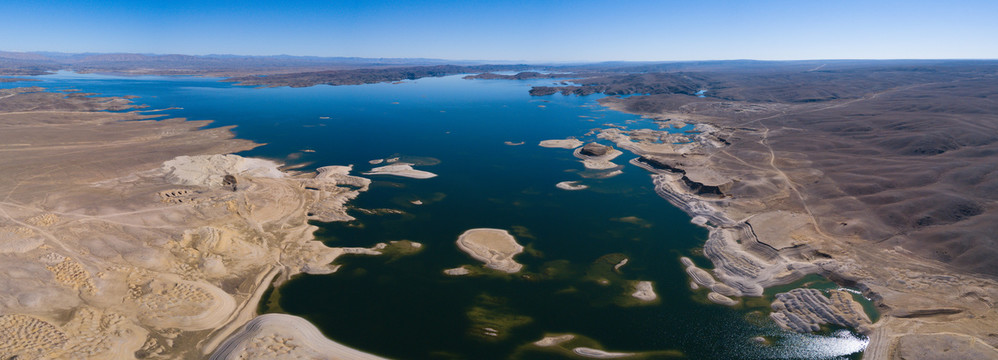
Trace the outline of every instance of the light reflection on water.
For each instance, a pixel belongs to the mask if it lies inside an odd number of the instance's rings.
[[[799,334],[778,329],[774,329],[770,335],[774,340],[772,345],[767,346],[763,345],[759,347],[759,352],[751,353],[746,356],[755,359],[849,359],[851,355],[856,355],[864,351],[869,342],[869,338],[847,330],[837,330],[828,335],[812,334]]]

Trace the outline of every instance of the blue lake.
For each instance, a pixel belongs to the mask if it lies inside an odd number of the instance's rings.
[[[161,112],[171,117],[215,120],[211,126],[236,125],[236,136],[267,144],[240,155],[269,158],[308,169],[320,166],[353,164],[358,171],[370,170],[369,160],[402,155],[425,165],[416,167],[440,175],[426,180],[376,176],[371,189],[351,203],[361,209],[401,209],[405,214],[367,215],[354,210],[357,222],[318,224],[317,238],[331,246],[371,246],[382,241],[409,240],[423,243],[423,251],[407,256],[345,256],[336,261],[344,266],[334,275],[299,276],[271,292],[259,309],[301,315],[316,324],[327,336],[346,345],[388,357],[456,359],[559,358],[568,355],[526,346],[548,334],[573,333],[609,351],[656,352],[647,358],[682,356],[698,359],[789,359],[858,358],[866,341],[847,331],[830,330],[823,335],[802,335],[784,332],[768,321],[768,303],[759,298],[735,309],[708,303],[704,292],[689,290],[689,281],[677,258],[690,255],[704,267],[711,267],[698,253],[707,231],[689,223],[689,217],[655,195],[648,172],[627,163],[630,153],[616,159],[624,174],[604,179],[592,178],[569,150],[540,148],[538,141],[572,136],[595,142],[589,131],[606,123],[636,128],[656,125],[637,116],[606,110],[595,103],[601,96],[528,96],[530,85],[551,85],[559,80],[464,80],[457,76],[375,85],[297,88],[247,88],[205,77],[129,77],[59,73],[33,83],[0,83],[0,87],[41,86],[54,90],[75,89],[107,95],[139,95],[135,101],[152,109],[179,108]],[[509,229],[529,251],[516,257],[526,267],[521,274],[448,277],[441,270],[464,265],[481,265],[453,245],[463,230],[482,227]],[[637,307],[629,297],[631,280],[652,281],[661,301]],[[554,184],[572,179],[591,187],[583,191],[562,191]],[[501,337],[482,336],[483,323],[502,327]],[[630,261],[617,273],[611,267],[624,257]],[[769,346],[752,341],[758,335],[770,340]]]

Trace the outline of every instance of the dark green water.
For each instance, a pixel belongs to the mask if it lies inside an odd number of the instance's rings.
[[[311,167],[352,163],[360,171],[371,169],[368,160],[399,155],[440,160],[437,165],[417,167],[440,176],[423,180],[377,176],[371,189],[351,203],[358,208],[401,208],[405,215],[366,215],[354,210],[355,222],[322,224],[318,237],[331,246],[371,246],[382,241],[409,240],[424,244],[421,252],[403,256],[347,256],[336,261],[343,266],[335,275],[297,277],[280,288],[278,304],[261,304],[262,309],[300,315],[314,322],[328,337],[349,346],[396,359],[453,358],[465,359],[558,358],[564,354],[538,352],[525,345],[551,333],[571,333],[587,337],[608,351],[677,351],[693,359],[857,358],[866,341],[842,331],[823,335],[796,335],[774,328],[765,306],[732,308],[706,303],[704,292],[692,292],[677,257],[696,253],[707,232],[689,223],[688,217],[654,194],[647,172],[627,164],[621,176],[590,180],[570,150],[538,148],[539,140],[580,136],[604,123],[652,126],[634,116],[600,109],[595,102],[598,97],[550,96],[539,98],[527,96],[529,86],[551,81],[470,81],[455,77],[363,86],[258,89],[237,87],[211,79],[184,77],[119,77],[63,73],[19,86],[40,85],[55,89],[75,88],[109,95],[140,95],[137,101],[153,108],[183,107],[164,112],[175,117],[216,120],[212,126],[236,125],[237,136],[268,144],[241,155],[264,157]],[[481,265],[453,245],[460,232],[481,227],[508,229],[529,251],[516,257],[526,268],[516,276],[486,272],[478,276],[448,277],[441,270],[462,265]],[[631,281],[652,280],[661,301],[640,307],[629,297]],[[562,191],[554,184],[577,179],[591,188],[581,191]],[[500,337],[483,336],[482,327],[498,328]],[[618,274],[610,268],[625,256],[629,261]],[[773,344],[757,345],[750,338],[765,335]],[[632,156],[625,154],[615,161],[624,165]],[[652,358],[673,356],[674,352],[648,355]],[[526,142],[520,146],[505,145],[503,141]],[[411,205],[418,198],[424,205]]]

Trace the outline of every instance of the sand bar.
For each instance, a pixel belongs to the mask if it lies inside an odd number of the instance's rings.
[[[629,357],[635,355],[634,353],[610,352],[602,350],[585,347],[578,347],[571,350],[577,355],[589,358],[605,359],[620,358]]]
[[[507,230],[484,228],[478,228],[469,230],[460,235],[456,243],[461,250],[478,260],[486,263],[485,267],[509,273],[516,273],[522,269],[522,265],[513,260],[513,257],[523,252],[523,247],[517,243],[514,237]]]
[[[726,296],[720,294],[715,292],[710,292],[707,296],[708,300],[715,303],[728,306],[733,306],[738,304],[738,301]]]
[[[576,190],[583,190],[589,187],[586,185],[578,184],[578,181],[564,181],[556,184],[556,187],[563,190],[567,190],[571,191]]]
[[[564,335],[552,336],[547,336],[533,343],[534,345],[544,347],[554,346],[574,339],[576,335],[568,334],[562,334]]]
[[[448,269],[447,269],[443,271],[446,275],[455,276],[461,276],[466,275],[470,273],[470,271],[467,267],[463,266],[462,266],[454,268]]]
[[[411,166],[414,164],[404,163],[393,163],[395,164],[385,166],[377,167],[368,172],[364,173],[364,175],[389,175],[412,178],[419,179],[426,179],[436,177],[438,174],[420,170],[416,170]]]
[[[544,140],[539,143],[539,146],[549,148],[556,148],[573,149],[583,145],[582,141],[575,139],[558,139],[554,140]]]
[[[639,281],[634,285],[635,291],[630,295],[642,301],[648,302],[653,301],[657,299],[657,295],[654,291],[653,287],[653,283],[650,281]]]

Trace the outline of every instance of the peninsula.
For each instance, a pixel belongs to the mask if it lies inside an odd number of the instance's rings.
[[[59,94],[33,87],[0,90],[0,168],[4,175],[0,183],[0,290],[0,357],[34,359],[81,357],[94,359],[173,358],[202,358],[213,352],[227,337],[256,316],[256,306],[267,287],[302,272],[318,274],[336,271],[331,262],[343,253],[380,255],[379,248],[329,248],[313,240],[311,220],[334,221],[351,219],[343,204],[367,189],[370,180],[349,175],[350,167],[324,167],[317,173],[281,172],[275,162],[226,154],[256,147],[252,142],[234,139],[229,127],[201,129],[210,122],[163,119],[126,110],[137,107],[125,98]],[[250,355],[269,358],[281,350],[271,346],[240,345],[240,340],[259,341],[258,335],[279,331],[286,341],[302,341],[301,352],[318,351],[327,356],[355,356],[358,352],[326,340],[305,320],[284,314],[253,321],[226,345],[219,358]]]

